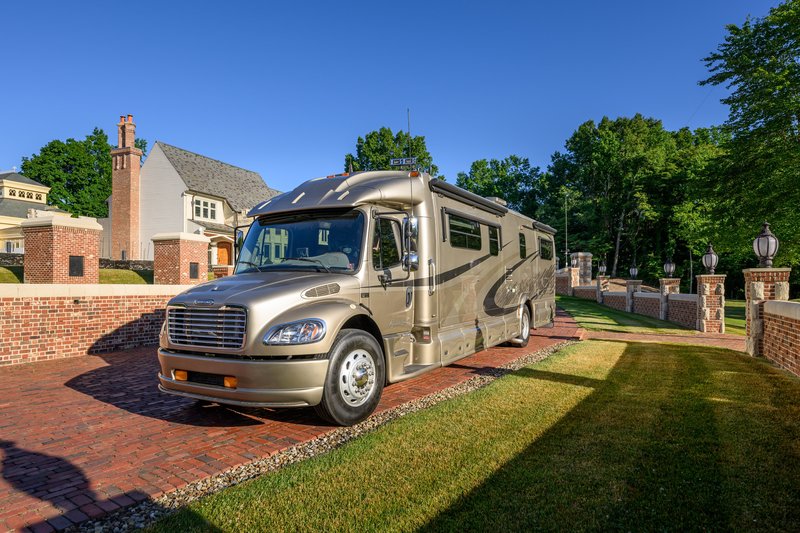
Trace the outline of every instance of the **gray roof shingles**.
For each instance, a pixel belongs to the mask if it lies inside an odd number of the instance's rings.
[[[59,212],[64,213],[64,211],[56,207],[39,203],[31,202],[9,198],[0,198],[0,216],[6,216],[20,218],[27,218],[28,209],[35,209],[45,211]]]
[[[248,210],[258,203],[275,196],[279,192],[267,186],[263,179],[258,173],[244,169],[213,159],[161,142],[157,141],[167,158],[190,190],[226,199],[233,209],[237,211]]]
[[[0,172],[0,180],[8,181],[31,185],[43,186],[43,184],[20,174],[13,171],[7,171],[5,172]]]

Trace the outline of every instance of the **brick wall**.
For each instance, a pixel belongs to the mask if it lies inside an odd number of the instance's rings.
[[[580,298],[592,300],[596,300],[597,296],[597,290],[595,286],[580,286],[578,287],[574,287],[574,296]]]
[[[215,278],[219,278],[228,276],[233,275],[234,270],[234,266],[224,265],[216,265],[211,268]]]
[[[700,275],[696,276],[697,280],[698,294],[698,320],[697,329],[702,332],[715,333],[725,333],[724,314],[724,306],[725,302],[724,293],[724,287],[725,275],[715,275]]]
[[[117,269],[139,271],[146,271],[154,269],[154,262],[147,260],[115,260],[104,258],[100,258],[100,269]]]
[[[210,240],[206,237],[193,234],[178,233],[180,234],[158,234],[153,237],[154,249],[154,283],[159,284],[196,284],[208,281],[208,244]],[[192,279],[191,274],[191,263],[197,263],[197,276]]]
[[[679,324],[685,327],[693,329],[697,328],[697,299],[696,295],[690,295],[670,294],[668,297],[668,313],[667,320],[674,323]]]
[[[659,319],[661,306],[660,294],[644,293],[634,293],[633,298],[634,303],[633,308],[633,312]]]
[[[745,282],[746,316],[747,353],[757,356],[763,355],[763,309],[766,301],[781,300],[788,300],[789,294],[789,277],[792,269],[786,268],[756,268],[743,270]]]
[[[569,278],[568,274],[556,274],[555,278],[556,282],[556,294],[563,295],[570,295]]]
[[[38,225],[26,226],[27,221],[22,225],[25,238],[24,277],[25,283],[44,283],[48,284],[59,283],[86,284],[99,283],[100,230],[58,225]],[[83,256],[83,276],[70,276],[69,264],[71,256]],[[35,223],[35,219],[30,220]]]
[[[768,302],[764,305],[763,316],[763,356],[783,368],[800,377],[800,303],[790,302]]]
[[[627,298],[625,292],[605,292],[604,295],[603,304],[615,309],[622,311],[626,311],[626,306]]]
[[[139,346],[157,344],[159,331],[164,320],[164,308],[169,299],[188,287],[184,286],[163,287],[128,285],[92,285],[84,286],[52,285],[44,286],[9,285],[0,287],[0,327],[3,333],[0,337],[0,365],[7,365],[109,352]]]

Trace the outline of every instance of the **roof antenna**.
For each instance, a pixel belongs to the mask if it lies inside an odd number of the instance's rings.
[[[407,136],[408,134],[407,143],[407,157],[411,158],[411,144],[410,121],[410,108],[407,108]]]

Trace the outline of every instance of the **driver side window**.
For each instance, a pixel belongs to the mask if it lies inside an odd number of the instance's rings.
[[[396,221],[383,218],[379,218],[376,222],[372,242],[372,256],[373,266],[375,270],[382,270],[397,266],[401,264],[400,249],[400,224]]]

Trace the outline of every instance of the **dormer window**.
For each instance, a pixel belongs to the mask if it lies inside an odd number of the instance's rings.
[[[216,215],[218,206],[218,202],[212,200],[198,199],[194,199],[194,217],[197,219],[201,219],[213,221],[218,220]]]
[[[42,199],[42,194],[38,193],[40,194],[36,194],[36,200],[41,201]]]
[[[9,193],[9,197],[10,196],[16,197],[16,190],[12,189],[10,189]]]
[[[31,192],[27,192],[27,199],[33,199],[33,193]]]

